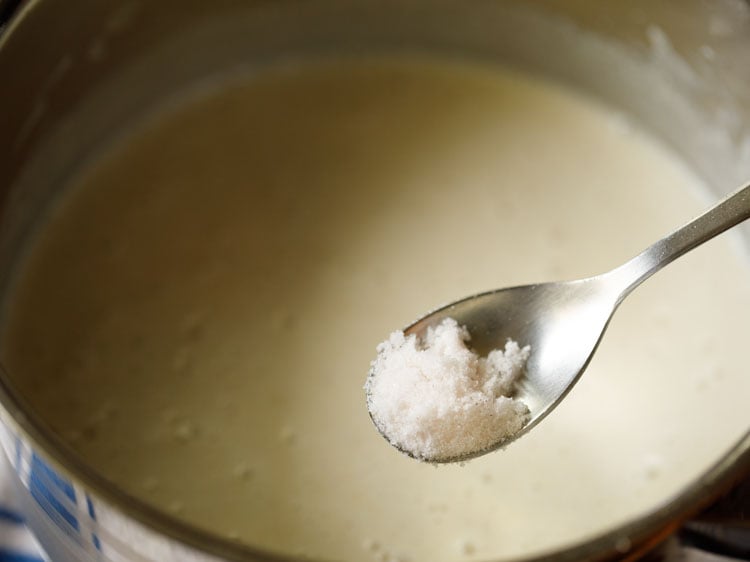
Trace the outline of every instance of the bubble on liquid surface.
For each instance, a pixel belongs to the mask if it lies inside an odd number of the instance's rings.
[[[195,439],[198,433],[197,428],[192,422],[188,421],[183,421],[176,426],[174,430],[174,435],[176,439],[182,442],[187,442],[191,441]]]
[[[280,440],[287,445],[293,445],[297,440],[297,435],[296,431],[292,428],[288,426],[281,427],[279,434]]]
[[[233,476],[239,480],[244,481],[248,481],[252,479],[255,474],[254,469],[248,464],[242,461],[233,467],[232,472]]]
[[[471,541],[467,539],[461,539],[458,543],[458,549],[459,553],[465,556],[470,556],[476,553],[476,548],[475,544]]]

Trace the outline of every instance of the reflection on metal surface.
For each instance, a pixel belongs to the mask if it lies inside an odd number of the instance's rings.
[[[4,28],[10,20],[11,17],[15,12],[20,5],[23,0],[0,0],[0,34],[2,33]]]

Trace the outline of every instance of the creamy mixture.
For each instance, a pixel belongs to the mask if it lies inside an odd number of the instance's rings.
[[[511,557],[554,548],[607,529],[665,501],[704,470],[750,427],[747,335],[750,331],[750,269],[726,236],[699,248],[639,288],[620,308],[587,373],[565,401],[540,426],[506,450],[460,465],[433,467],[399,454],[372,427],[361,391],[374,345],[387,333],[442,302],[500,286],[597,274],[621,263],[706,205],[699,182],[670,152],[590,100],[510,72],[465,63],[381,60],[317,63],[266,70],[222,90],[207,91],[140,127],[75,180],[34,240],[9,308],[1,357],[28,400],[84,458],[132,494],[222,535],[275,551],[360,561],[394,558],[431,562]]]
[[[513,397],[530,353],[530,346],[521,347],[510,338],[503,349],[494,349],[485,357],[481,357],[468,347],[470,334],[465,326],[459,326],[456,320],[448,317],[435,326],[430,326],[424,335],[418,338],[416,334],[405,335],[403,331],[393,332],[387,340],[378,345],[376,358],[372,363],[365,387],[368,410],[378,430],[397,448],[418,459],[430,462],[455,460],[496,446],[519,431],[531,417],[525,402]]]

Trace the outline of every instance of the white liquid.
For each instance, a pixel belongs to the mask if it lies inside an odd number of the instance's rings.
[[[552,86],[490,68],[414,60],[329,63],[276,70],[191,103],[142,129],[85,176],[50,218],[31,253],[13,301],[3,359],[34,406],[92,464],[130,492],[209,529],[270,550],[358,561],[380,560],[387,554],[427,562],[510,557],[555,548],[603,531],[662,503],[711,465],[750,425],[747,335],[750,329],[750,271],[725,238],[713,241],[668,268],[630,296],[618,312],[588,372],[563,404],[530,434],[503,451],[460,466],[429,467],[399,454],[378,435],[368,418],[362,387],[377,342],[437,304],[499,286],[596,274],[617,265],[703,208],[698,181],[668,152],[597,105]]]

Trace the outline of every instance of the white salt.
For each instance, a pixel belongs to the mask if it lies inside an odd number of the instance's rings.
[[[369,411],[377,427],[393,445],[419,459],[427,461],[449,460],[485,450],[518,432],[529,421],[529,410],[523,402],[512,397],[530,352],[529,346],[521,348],[514,340],[507,340],[504,350],[492,350],[485,359],[466,347],[471,335],[453,319],[445,319],[439,325],[428,329],[423,339],[397,331],[377,347],[377,356],[365,386]]]

